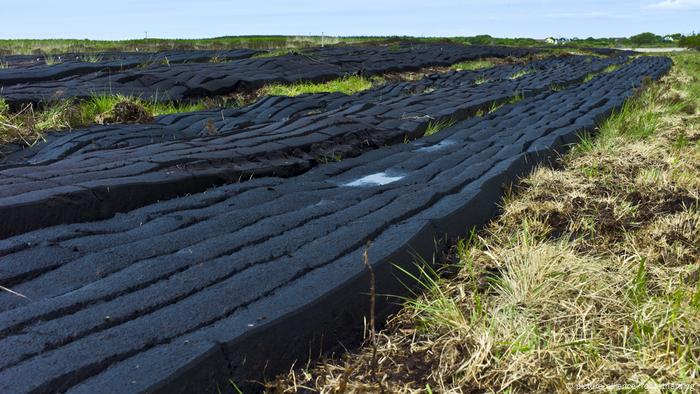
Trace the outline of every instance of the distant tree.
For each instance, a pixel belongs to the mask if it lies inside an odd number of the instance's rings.
[[[680,39],[679,45],[683,47],[698,49],[700,49],[700,34],[697,35],[687,36]]]
[[[631,42],[636,45],[649,45],[658,44],[663,42],[663,37],[662,37],[650,32],[646,32],[630,37]]]
[[[489,35],[476,35],[478,36],[471,37],[467,40],[471,43],[475,45],[488,45],[492,44],[493,40],[493,37]]]

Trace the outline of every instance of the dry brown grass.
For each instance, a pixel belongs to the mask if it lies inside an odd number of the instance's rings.
[[[700,388],[700,169],[700,54],[674,55],[675,69],[661,82],[653,85],[600,127],[597,139],[586,138],[562,160],[560,169],[540,168],[524,180],[503,202],[503,214],[470,241],[461,242],[454,250],[462,267],[456,276],[444,279],[427,273],[421,278],[426,294],[410,302],[377,336],[377,382],[370,380],[371,349],[367,347],[304,369],[295,369],[272,384],[269,391],[289,393],[306,391],[326,393],[425,392],[465,393],[470,392],[697,392]]]

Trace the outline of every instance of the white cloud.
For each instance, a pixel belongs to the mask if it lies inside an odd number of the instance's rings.
[[[648,5],[648,8],[656,9],[671,10],[679,10],[700,9],[700,0],[662,0],[662,1]]]

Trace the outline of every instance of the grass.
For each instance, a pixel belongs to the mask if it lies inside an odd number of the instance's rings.
[[[470,71],[487,68],[495,66],[493,62],[485,60],[476,60],[474,61],[468,61],[455,64],[450,67],[452,69],[458,71]]]
[[[57,54],[73,52],[96,52],[129,51],[152,52],[166,50],[223,50],[235,48],[246,48],[268,50],[309,47],[314,46],[340,44],[352,44],[366,42],[379,42],[403,40],[405,38],[395,37],[348,37],[294,36],[231,36],[203,39],[147,39],[108,41],[104,40],[49,39],[39,40],[30,39],[16,40],[0,40],[0,55],[21,54]]]
[[[266,52],[263,52],[253,55],[253,58],[264,58],[281,56],[288,55],[298,55],[302,53],[300,49],[296,48],[284,48],[280,49],[271,50]]]
[[[353,94],[370,88],[374,85],[372,80],[358,75],[352,75],[322,83],[299,82],[292,84],[276,84],[268,85],[262,88],[259,94],[264,95],[297,96],[303,94],[330,92],[341,92],[347,94]]]
[[[533,70],[529,69],[523,69],[509,76],[509,79],[513,80],[521,78],[526,75],[530,74],[530,73],[534,72]]]
[[[208,104],[204,101],[192,103],[180,103],[151,101],[140,99],[135,97],[118,95],[97,95],[77,105],[78,110],[82,123],[88,123],[93,119],[114,109],[117,104],[123,102],[130,102],[142,107],[151,116],[157,116],[176,113],[187,112],[200,111],[208,108]]]
[[[453,126],[457,121],[456,119],[450,117],[448,118],[443,118],[436,120],[431,120],[428,124],[424,136],[430,136],[446,128]]]
[[[581,135],[581,142],[562,158],[557,169],[541,167],[520,182],[502,201],[503,213],[476,236],[456,244],[451,261],[457,261],[457,274],[442,277],[426,267],[414,278],[426,291],[404,302],[405,307],[375,338],[376,358],[369,346],[302,370],[294,370],[271,385],[281,392],[296,392],[299,387],[309,387],[312,392],[333,393],[341,386],[345,392],[500,392],[519,393],[542,392],[698,392],[700,382],[700,54],[672,54],[675,64],[671,74],[642,92],[600,126],[596,136]],[[368,369],[376,361],[377,369]]]
[[[213,107],[216,103],[206,100],[189,104],[184,104],[168,102],[163,103],[118,95],[99,95],[83,101],[66,100],[50,104],[40,109],[35,109],[33,105],[28,105],[16,112],[11,112],[9,107],[4,100],[0,97],[0,143],[21,142],[26,145],[32,145],[43,138],[45,132],[51,130],[63,130],[95,124],[114,123],[150,122],[154,116],[176,113],[197,111]]]
[[[62,62],[61,56],[46,55],[45,57],[44,55],[44,60],[45,64],[50,66],[53,65],[58,64]]]
[[[583,81],[583,83],[586,83],[590,81],[594,78],[599,75],[605,74],[613,72],[622,67],[622,65],[618,64],[613,64],[608,66],[604,69],[599,72],[595,73],[591,73],[587,75],[586,76]]]
[[[200,49],[219,50],[235,48],[246,48],[270,50],[285,48],[301,48],[310,46],[365,43],[385,43],[395,47],[401,42],[449,42],[467,45],[503,45],[523,47],[539,46],[556,51],[583,51],[589,47],[597,47],[634,46],[629,39],[589,39],[572,42],[566,47],[546,44],[531,38],[501,38],[483,35],[470,37],[421,37],[399,36],[348,36],[344,37],[314,36],[231,36],[201,39],[157,39],[159,38],[114,41],[71,39],[46,39],[42,40],[28,39],[16,40],[10,39],[0,40],[0,55],[19,54],[55,54],[73,52],[145,51],[154,51],[178,49]],[[656,44],[641,46],[676,46],[677,44]]]
[[[86,53],[88,54],[84,54],[77,56],[76,60],[78,61],[92,63],[97,63],[102,62],[103,58],[100,54],[90,53]]]

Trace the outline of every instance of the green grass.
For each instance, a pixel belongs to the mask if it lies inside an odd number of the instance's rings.
[[[49,65],[54,65],[62,62],[62,60],[60,57],[51,55],[46,55],[44,58],[45,64],[51,66]]]
[[[629,46],[662,46],[675,47],[677,43],[636,44],[626,38],[603,38],[579,40],[571,43],[565,48],[547,44],[531,38],[501,38],[484,35],[465,37],[420,37],[398,36],[357,36],[337,37],[305,36],[232,36],[201,39],[148,39],[108,41],[104,40],[54,39],[35,40],[37,39],[0,40],[0,55],[17,54],[54,54],[72,52],[144,51],[154,51],[180,49],[209,49],[213,50],[237,48],[246,48],[268,50],[287,48],[299,48],[322,45],[368,43],[387,43],[396,49],[399,42],[450,42],[468,45],[504,45],[521,47],[536,46],[558,50],[569,51],[573,48]]]
[[[297,96],[303,94],[330,92],[339,92],[347,94],[353,94],[371,88],[373,84],[372,80],[359,75],[354,75],[322,83],[301,82],[288,85],[280,84],[267,85],[261,89],[260,94],[265,95],[292,96]]]
[[[487,68],[494,66],[493,62],[485,60],[476,60],[474,61],[468,61],[455,64],[450,67],[451,69],[459,71],[470,71]]]
[[[206,109],[207,105],[203,102],[189,103],[161,102],[144,100],[139,98],[120,95],[98,95],[76,104],[78,119],[71,125],[74,127],[93,123],[99,115],[109,112],[120,102],[131,102],[143,107],[151,116],[157,116],[176,113],[199,111]]]
[[[151,117],[168,114],[204,110],[214,105],[207,100],[191,103],[162,102],[143,100],[138,98],[118,95],[97,95],[83,101],[67,100],[51,103],[40,109],[36,109],[29,104],[13,114],[6,102],[0,97],[0,143],[23,141],[26,145],[31,145],[42,138],[43,133],[47,131],[69,129],[86,126],[103,122],[118,103],[127,102],[132,103],[142,109],[143,113]]]
[[[621,68],[623,66],[619,64],[613,64],[608,66],[604,69],[600,71],[600,72],[587,74],[582,83],[586,83],[590,81],[597,76],[613,72]]]
[[[437,120],[431,120],[428,124],[426,130],[424,134],[426,136],[430,136],[444,129],[452,126],[456,123],[456,119],[452,118],[445,118]]]
[[[284,48],[280,49],[277,49],[259,53],[253,56],[255,58],[264,58],[281,56],[288,55],[298,55],[302,53],[301,49],[295,48]]]
[[[524,69],[522,70],[517,72],[509,76],[509,79],[513,80],[521,78],[533,72],[535,72],[531,69]]]
[[[93,54],[89,53],[87,54],[83,54],[79,56],[78,55],[76,60],[83,62],[94,63],[102,62],[103,58],[100,54],[92,53]]]

